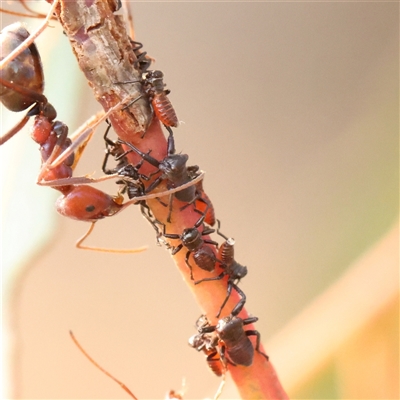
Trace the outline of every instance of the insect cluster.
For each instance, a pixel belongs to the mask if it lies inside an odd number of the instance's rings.
[[[112,140],[109,136],[111,127],[110,123],[104,135],[105,156],[101,167],[105,177],[97,179],[73,176],[73,171],[96,126],[115,111],[123,111],[138,99],[134,99],[117,105],[106,113],[93,119],[89,128],[75,135],[74,142],[69,138],[67,125],[56,119],[57,113],[44,95],[44,79],[40,57],[36,45],[32,42],[15,58],[6,64],[0,71],[0,99],[4,106],[14,112],[28,110],[20,123],[0,138],[2,145],[22,128],[30,118],[34,118],[30,136],[39,144],[42,164],[37,183],[54,188],[62,193],[56,204],[58,213],[71,218],[94,223],[100,219],[115,215],[132,203],[138,204],[143,215],[155,230],[157,243],[168,248],[172,255],[184,252],[186,264],[195,287],[207,281],[226,281],[226,296],[216,316],[202,315],[196,322],[197,332],[189,340],[190,346],[206,355],[206,360],[211,370],[218,376],[225,376],[228,366],[252,366],[255,351],[268,358],[260,349],[260,335],[257,330],[244,328],[256,322],[256,317],[241,318],[240,314],[246,302],[246,294],[238,287],[240,280],[247,275],[247,268],[236,261],[234,255],[235,240],[220,232],[220,222],[216,220],[213,205],[203,189],[202,182],[204,175],[198,166],[187,166],[189,155],[176,152],[173,128],[178,127],[178,118],[168,97],[169,91],[165,89],[162,72],[150,69],[152,60],[142,49],[142,44],[131,39],[131,50],[137,59],[132,65],[142,78],[137,81],[114,82],[118,85],[128,85],[139,82],[142,86],[141,98],[147,99],[153,111],[153,119],[158,119],[164,126],[168,133],[164,159],[158,159],[152,155],[152,148],[145,153],[129,141],[120,139]],[[1,33],[1,59],[20,46],[25,46],[29,34],[21,24],[16,23],[5,28]],[[179,212],[189,208],[198,216],[195,222],[179,231],[170,231],[171,223]],[[92,183],[106,179],[114,179],[118,187],[114,196],[92,187]],[[158,218],[153,211],[149,201],[155,199],[167,212],[166,218]],[[233,290],[240,296],[239,302],[221,318]],[[220,271],[218,275],[195,280],[196,273],[199,269],[207,272]],[[222,244],[210,238],[213,233],[222,238]],[[210,324],[210,317],[218,319],[215,325]],[[135,164],[131,160],[132,155],[139,159]],[[249,338],[253,336],[257,337],[254,343]],[[129,201],[124,202],[124,195],[128,197]],[[141,138],[146,138],[146,131]],[[150,173],[144,172],[152,168]],[[109,166],[111,160],[115,163]]]

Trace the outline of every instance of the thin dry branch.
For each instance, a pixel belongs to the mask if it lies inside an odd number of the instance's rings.
[[[118,2],[111,0],[106,1],[94,0],[88,7],[88,2],[83,0],[61,0],[56,9],[57,16],[70,41],[79,64],[94,92],[95,97],[102,105],[106,111],[117,104],[120,100],[129,96],[136,100],[141,94],[141,84],[120,85],[115,82],[139,80],[140,76],[134,67],[135,57],[121,17],[114,14]],[[123,140],[134,145],[143,152],[151,151],[153,157],[161,161],[167,154],[167,144],[159,122],[155,117],[151,123],[151,111],[148,99],[143,97],[127,109],[113,113],[110,119],[117,135]],[[228,365],[228,369],[232,376],[242,397],[248,399],[284,399],[288,398],[280,383],[272,364],[266,361],[265,357],[256,352],[253,363],[250,367]],[[226,279],[194,285],[194,281],[190,277],[190,272],[185,262],[185,251],[181,251],[172,256],[183,277],[196,299],[202,311],[214,325],[217,321],[216,315],[226,295],[227,287]],[[165,224],[167,233],[180,233],[186,228],[193,227],[200,215],[194,211],[193,205],[181,210],[187,204],[174,199],[172,223],[167,223],[168,208],[163,206],[159,201],[154,199],[147,202],[156,219]],[[222,270],[218,267],[211,273],[195,267],[193,271],[196,280],[218,276]],[[238,294],[233,291],[221,317],[227,316],[239,300]],[[149,175],[157,169],[145,162],[140,170],[142,174]],[[129,160],[134,166],[141,160],[137,153],[129,153]],[[154,191],[166,191],[166,184],[162,182]],[[179,245],[180,240],[166,240],[173,246]],[[243,309],[238,317],[247,318],[247,312]],[[248,329],[255,329],[251,324]]]

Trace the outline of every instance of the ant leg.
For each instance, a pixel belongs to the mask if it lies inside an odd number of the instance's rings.
[[[164,125],[167,130],[168,130],[169,134],[167,141],[167,152],[168,156],[175,154],[175,146],[173,132],[171,128],[165,125]]]
[[[250,317],[243,320],[243,325],[246,325],[254,323],[258,321],[258,317]]]
[[[82,244],[85,239],[92,233],[96,221],[92,222],[90,227],[88,231],[76,242],[76,247],[80,249],[97,251],[101,252],[118,253],[128,254],[137,253],[145,251],[148,247],[146,246],[135,249],[115,249],[103,248],[87,246],[83,246]]]
[[[244,292],[240,289],[239,288],[235,283],[231,282],[232,283],[228,283],[228,293],[229,291],[229,286],[231,286],[231,290],[233,287],[236,291],[241,297],[241,299],[236,305],[231,312],[232,317],[233,316],[237,316],[240,313],[244,306],[246,302],[246,296]],[[229,292],[229,294],[225,302],[226,302],[230,294]],[[221,308],[221,312],[222,310],[222,309],[224,305]],[[219,316],[218,314],[217,317]]]
[[[209,229],[205,229],[202,231],[202,235],[208,235],[214,232],[215,230],[210,228]],[[205,238],[204,243],[215,245],[218,249],[218,243],[216,241],[206,239]],[[222,261],[218,260],[216,260],[222,264],[225,264]]]
[[[25,115],[21,121],[16,125],[12,128],[6,133],[0,137],[0,145],[2,145],[6,142],[22,129],[25,126],[29,119],[29,115]]]
[[[86,352],[78,341],[70,330],[70,335],[75,344],[78,348],[89,361],[97,368],[102,372],[113,380],[118,384],[120,385],[122,389],[130,395],[134,400],[138,400],[137,398],[129,389],[125,384],[117,379],[102,367]]]
[[[190,270],[190,274],[191,280],[194,280],[193,274],[193,270],[192,267],[189,262],[189,258],[191,253],[189,250],[186,254],[185,261],[186,264]]]
[[[144,201],[143,201],[141,202],[140,203],[140,209],[142,214],[147,220],[149,222],[156,232],[156,239],[157,245],[161,246],[161,243],[162,233],[157,225],[162,223],[155,219],[154,219],[151,214],[150,209]]]
[[[210,204],[203,199],[202,198],[200,192],[199,193],[196,189],[196,194],[194,198],[189,202],[180,208],[180,211],[182,211],[192,204],[194,204],[194,206],[193,210],[203,216],[203,215],[207,214],[208,211],[210,207]],[[206,205],[205,210],[203,211],[199,209],[196,208],[196,203],[197,201],[202,202]]]
[[[220,280],[227,274],[224,270],[221,274],[216,277],[206,278],[200,279],[202,280],[196,281],[194,283],[195,285],[199,284],[205,281],[211,281]]]
[[[160,176],[151,183],[146,190],[146,193],[148,193],[155,189],[161,182],[164,179]]]
[[[144,153],[137,148],[133,145],[123,140],[119,139],[118,142],[124,144],[130,148],[134,151],[146,161],[152,165],[158,168],[160,164],[160,162],[151,156],[147,153]]]
[[[169,201],[168,206],[169,210],[167,218],[167,222],[170,223],[171,223],[172,207],[174,195],[172,193],[169,197]],[[161,204],[163,204],[160,199]]]
[[[110,174],[112,175],[107,175],[97,178],[91,178],[87,176],[77,177],[69,177],[46,181],[42,180],[43,181],[37,181],[37,184],[41,186],[49,186],[55,188],[60,186],[75,185],[82,185],[102,182],[107,180],[119,178],[121,177],[117,174]],[[124,204],[124,209],[128,205],[128,202]],[[130,205],[134,203],[129,203]]]
[[[226,240],[228,240],[228,237],[221,233],[220,228],[220,224],[221,226],[220,220],[217,220],[217,231],[216,229],[217,234],[224,238]]]
[[[227,294],[227,295],[219,310],[219,311],[216,316],[217,318],[219,317],[221,313],[223,308],[224,308],[231,294],[232,288],[232,283],[228,281]]]
[[[183,244],[181,244],[175,247],[171,247],[171,255],[175,255],[177,253],[183,248]],[[169,236],[163,235],[166,237],[167,237]]]
[[[234,366],[237,366],[237,364],[233,362],[227,358],[226,359],[225,352],[226,348],[223,344],[221,347],[220,354],[221,359],[225,364],[226,365],[228,363]]]
[[[245,331],[247,337],[248,336],[255,336],[257,337],[256,342],[255,350],[266,358],[267,361],[269,361],[269,359],[268,355],[267,355],[260,350],[259,351],[260,341],[260,333],[256,330],[247,330],[249,331]]]
[[[127,101],[130,99],[123,99],[123,100],[114,106],[109,109],[106,113],[100,112],[90,119],[83,125],[71,136],[72,144],[57,157],[56,159],[48,160],[47,163],[48,168],[54,168],[59,165],[71,154],[84,143],[85,143],[90,139],[98,125],[109,117],[113,113],[122,109]]]

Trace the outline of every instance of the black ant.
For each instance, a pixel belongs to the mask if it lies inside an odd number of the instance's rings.
[[[151,183],[146,190],[146,194],[155,189],[165,178],[169,181],[168,188],[175,188],[192,181],[195,174],[199,167],[195,166],[187,167],[186,163],[188,159],[188,154],[175,154],[175,148],[174,137],[171,129],[169,127],[169,135],[167,145],[167,155],[163,160],[159,161],[148,154],[141,151],[130,143],[120,140],[119,143],[125,144],[139,155],[146,161],[158,169],[158,171],[152,174],[153,175],[160,171],[163,173]],[[208,209],[212,208],[212,204],[201,198],[201,194],[197,189],[195,185],[193,185],[185,189],[177,192],[173,195],[176,199],[189,204],[181,208],[181,210],[185,208],[196,201],[201,202],[207,207],[204,213],[195,207],[194,210],[199,213],[207,215],[206,220],[209,215]],[[172,204],[173,197],[171,195],[169,205],[169,213],[167,218],[167,222],[171,222]]]
[[[156,70],[144,71],[142,80],[137,80],[118,82],[114,82],[118,84],[126,84],[140,82],[142,83],[143,89],[151,104],[156,117],[167,127],[177,127],[179,123],[176,113],[168,97],[170,91],[164,89],[165,85],[163,81],[163,75],[162,71]],[[139,57],[136,62],[139,68],[148,68],[147,65],[148,61],[139,61]],[[143,96],[140,96],[131,103],[126,106],[128,107]],[[146,65],[141,66],[140,62],[145,62]],[[141,53],[142,55],[146,53]]]
[[[241,297],[241,299],[231,312],[234,315],[238,315],[244,306],[246,301],[246,297],[244,293],[237,285],[241,279],[247,275],[247,267],[240,264],[234,259],[234,248],[235,240],[232,238],[228,238],[219,231],[220,226],[220,222],[218,219],[218,226],[217,233],[225,239],[225,242],[219,247],[218,256],[222,262],[221,266],[224,270],[217,277],[207,278],[194,282],[196,284],[206,281],[220,280],[227,276],[228,276],[227,287],[227,295],[216,317],[219,317],[230,296],[233,288]]]
[[[240,318],[235,315],[231,314],[230,315],[218,321],[217,325],[212,326],[206,323],[198,329],[200,334],[203,334],[215,332],[219,340],[219,350],[221,359],[224,362],[228,362],[235,366],[237,365],[248,366],[252,365],[254,354],[254,347],[248,336],[257,336],[255,350],[269,360],[268,356],[259,350],[260,342],[260,333],[256,330],[244,330],[244,326],[255,323],[258,319],[257,317],[249,317],[245,319]]]
[[[203,239],[203,236],[213,233],[216,230],[204,226],[203,230],[200,232],[198,228],[202,225],[204,225],[205,214],[203,214],[194,225],[193,227],[184,229],[181,234],[165,233],[166,225],[163,223],[163,236],[170,239],[178,239],[182,242],[177,246],[171,248],[171,254],[174,255],[180,251],[183,247],[187,247],[185,262],[190,270],[191,279],[194,280],[192,267],[189,261],[190,254],[192,254],[195,262],[198,267],[206,271],[214,271],[216,262],[222,262],[217,259],[213,250],[205,244],[210,244],[218,247],[218,243],[209,239]]]

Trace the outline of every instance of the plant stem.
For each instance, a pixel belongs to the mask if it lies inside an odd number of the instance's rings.
[[[131,48],[124,24],[120,17],[113,14],[117,3],[94,0],[89,7],[85,0],[61,0],[56,9],[57,17],[70,41],[80,66],[94,92],[95,97],[102,105],[106,111],[128,96],[135,100],[141,95],[140,83],[120,85],[115,82],[139,80],[140,76],[133,66],[136,58]],[[151,156],[160,161],[167,155],[167,144],[159,122],[156,118],[151,119],[151,109],[147,98],[143,97],[126,110],[115,112],[110,119],[117,135],[123,140],[132,144],[144,152],[151,150]],[[245,367],[228,365],[228,369],[243,399],[284,399],[288,398],[280,383],[272,364],[262,355],[256,352],[253,363],[250,367]],[[227,293],[227,278],[195,285],[185,261],[187,250],[183,249],[172,256],[184,279],[197,301],[202,311],[214,326],[217,322],[216,315]],[[156,198],[147,202],[155,218],[166,226],[166,233],[181,234],[184,229],[193,227],[200,217],[192,205],[181,210],[186,203],[173,199],[172,223],[167,223],[168,207],[163,206]],[[195,280],[218,276],[222,271],[218,264],[213,272],[208,272],[198,268],[191,260]],[[237,293],[233,291],[220,317],[227,316],[240,299]],[[139,172],[146,175],[158,170],[145,161]],[[131,163],[135,165],[142,159],[134,152],[127,154]],[[163,180],[154,191],[166,191],[166,184]],[[171,246],[177,246],[181,240],[166,239]],[[238,316],[244,319],[249,316],[244,308]],[[168,203],[169,198],[162,198],[164,202]],[[248,329],[255,329],[253,325],[248,325]]]

